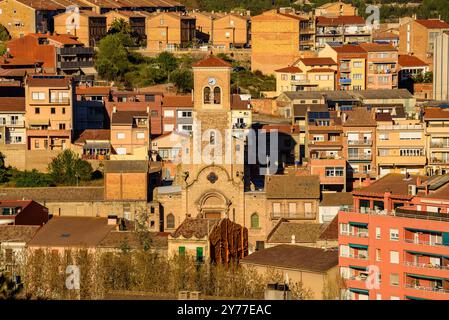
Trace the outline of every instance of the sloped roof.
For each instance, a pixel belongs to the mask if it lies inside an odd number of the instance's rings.
[[[324,57],[318,57],[314,58],[302,58],[297,61],[301,61],[307,66],[312,66],[321,65],[319,66],[326,65],[337,65],[337,64],[332,58]]]
[[[88,140],[104,140],[108,141],[111,139],[110,134],[110,130],[108,129],[86,129],[81,133],[79,137],[76,141],[77,144],[84,143]]]
[[[342,121],[343,126],[376,126],[376,122],[372,113],[365,108],[354,108],[356,109],[345,111],[344,112],[345,116],[346,114],[346,121]]]
[[[432,19],[417,19],[416,22],[422,25],[427,28],[432,29],[443,29],[448,28],[449,30],[449,23],[446,22],[442,20]]]
[[[273,175],[266,178],[266,197],[269,199],[320,199],[320,185],[319,176],[315,175],[304,176],[286,175]]]
[[[0,112],[14,112],[12,111],[19,112],[25,112],[25,98],[23,97],[0,97]]]
[[[323,229],[322,232],[319,237],[319,240],[338,240],[338,215],[336,215],[332,221],[327,225],[324,227],[324,231]]]
[[[364,25],[366,20],[362,17],[358,16],[345,16],[331,17],[319,16],[316,18],[316,22],[317,26],[329,26],[350,25]]]
[[[308,109],[313,112],[324,112],[329,110],[327,105],[325,104],[294,104],[293,107],[293,116],[296,117],[305,117]]]
[[[296,243],[314,243],[318,240],[322,230],[322,224],[314,223],[299,223],[291,222],[284,220],[277,224],[273,230],[266,239],[268,243],[292,243],[292,237],[293,235]]]
[[[219,223],[220,219],[215,219],[193,218],[186,218],[179,226],[171,235],[171,237],[176,238],[182,237],[188,239],[194,237],[198,239],[203,238],[209,235],[215,225]]]
[[[119,173],[123,172],[130,173],[144,173],[148,172],[149,168],[149,161],[143,160],[109,160],[104,162],[104,173]]]
[[[27,80],[27,85],[31,87],[51,87],[66,88],[69,86],[70,82],[70,77],[58,76],[30,76]]]
[[[229,63],[213,55],[210,55],[208,58],[201,60],[198,62],[192,65],[192,67],[231,67],[233,66]]]
[[[378,52],[393,51],[397,51],[397,49],[390,44],[376,43],[361,43],[360,45],[365,51],[370,52]]]
[[[292,73],[302,73],[302,70],[299,68],[295,66],[290,66],[275,70],[275,72]]]
[[[39,202],[50,202],[55,201],[59,202],[86,201],[99,201],[104,200],[104,187],[87,187],[48,187],[26,188],[2,188],[0,195],[0,200],[23,200],[21,199],[33,200]]]
[[[403,67],[425,67],[429,65],[423,61],[415,56],[407,55],[399,55],[398,58],[398,64]]]
[[[328,250],[317,248],[293,245],[287,245],[283,244],[255,252],[247,256],[239,262],[245,263],[285,268],[315,272],[324,273],[330,269],[338,265],[338,250]]]
[[[14,242],[26,242],[30,241],[40,227],[40,226],[17,225],[0,225],[0,242],[5,242],[9,241]]]
[[[162,106],[165,107],[193,107],[193,100],[191,95],[168,95],[163,97],[162,102]]]
[[[424,119],[426,120],[430,120],[430,119],[434,120],[439,119],[449,119],[449,109],[440,108],[436,107],[426,107],[428,108],[424,108]]]
[[[335,206],[348,205],[352,205],[353,203],[353,198],[352,193],[348,192],[323,192],[322,195],[322,199],[320,202],[320,206]]]
[[[110,87],[104,86],[96,86],[92,87],[86,86],[77,86],[76,89],[76,94],[83,95],[107,95],[110,93],[111,89]]]
[[[148,117],[148,114],[144,111],[131,111],[117,110],[116,112],[112,114],[111,124],[118,125],[131,125],[136,117]]]

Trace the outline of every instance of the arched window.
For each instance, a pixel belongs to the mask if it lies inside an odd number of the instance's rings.
[[[204,90],[204,104],[211,104],[211,89],[209,87],[205,87]]]
[[[173,229],[175,226],[175,219],[174,215],[170,213],[170,214],[167,215],[166,225],[167,229]]]
[[[251,228],[259,228],[259,215],[257,213],[253,213],[251,216]]]
[[[221,91],[220,87],[215,87],[214,90],[214,104],[221,104]]]
[[[215,143],[215,133],[216,132],[212,131],[210,133],[210,145],[214,145]]]

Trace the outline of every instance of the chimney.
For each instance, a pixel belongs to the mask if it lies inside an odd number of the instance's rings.
[[[295,237],[296,239],[295,235],[291,235],[291,244],[295,244],[296,242],[296,240]]]
[[[115,113],[117,112],[116,106],[113,106],[113,108],[112,112]]]

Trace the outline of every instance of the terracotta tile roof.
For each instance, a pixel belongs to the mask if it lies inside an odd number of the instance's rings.
[[[346,127],[361,126],[376,126],[377,124],[374,118],[374,116],[370,111],[365,108],[361,107],[363,108],[356,108],[352,110],[344,111],[342,114],[342,118],[343,120],[343,115],[346,115],[346,121],[342,121],[342,125]]]
[[[310,104],[312,105],[304,104],[294,104],[293,107],[293,113],[294,117],[305,117],[308,109],[313,112],[324,112],[329,110],[327,105],[325,104]]]
[[[148,160],[109,160],[104,162],[104,172],[107,173],[144,173],[148,172],[150,164]]]
[[[39,61],[25,57],[19,57],[21,56],[13,57],[9,57],[1,56],[0,59],[0,65],[2,68],[6,68],[9,66],[13,66],[17,67],[18,66],[33,67],[35,64],[40,65],[44,62],[40,61]]]
[[[305,176],[297,177],[299,176],[281,175],[275,175],[266,177],[266,195],[267,199],[320,199],[320,185],[319,176],[315,175]]]
[[[285,268],[315,272],[324,273],[330,269],[338,266],[338,250],[327,250],[316,248],[294,245],[279,245],[277,246],[254,252],[241,260],[240,262],[244,263]]]
[[[427,120],[434,119],[432,120],[439,119],[449,119],[449,109],[434,107],[426,107],[428,108],[424,108],[424,119]]]
[[[427,19],[429,20],[421,19],[417,19],[416,22],[422,25],[427,28],[432,29],[444,29],[448,28],[449,30],[449,23],[446,22],[441,20],[433,19]]]
[[[125,244],[132,249],[143,249],[143,245],[138,233],[133,231],[112,231],[107,234],[105,238],[99,243],[98,247],[103,248],[120,248]],[[149,245],[153,248],[163,249],[167,247],[167,240],[168,234],[152,232],[150,234],[151,244]]]
[[[299,133],[299,125],[283,124],[266,124],[262,126],[262,130],[266,130],[268,132],[275,130],[276,130],[279,132],[284,133],[289,135],[297,133]]]
[[[88,7],[86,4],[81,1],[71,0],[20,0],[16,0],[20,3],[37,10],[58,10],[65,9],[69,6],[72,5],[76,5],[80,7],[80,8],[87,7]]]
[[[389,113],[385,113],[381,112],[383,113],[376,113],[376,117],[375,120],[380,122],[387,121],[392,121],[393,119],[392,115]]]
[[[27,79],[27,85],[31,87],[52,87],[65,88],[69,87],[71,81],[71,77],[59,76],[47,76],[44,75],[40,76],[29,76]]]
[[[30,247],[95,247],[106,237],[108,233],[115,229],[115,225],[108,225],[108,218],[88,217],[63,217],[55,216],[42,227],[28,244]]]
[[[118,110],[114,113],[112,113],[111,121],[111,125],[132,125],[133,122],[136,117],[148,117],[148,115],[146,111],[130,111]]]
[[[171,237],[176,238],[182,237],[188,239],[194,237],[198,239],[203,238],[209,235],[207,231],[211,232],[214,226],[220,222],[220,219],[214,219],[192,218],[186,218],[181,224],[171,235]]]
[[[0,97],[0,112],[25,112],[25,98],[23,97]]]
[[[20,77],[24,78],[30,70],[34,71],[34,70],[27,68],[15,68],[13,69],[0,69],[0,77]]]
[[[325,226],[323,231],[322,232],[319,237],[319,240],[338,240],[338,215],[334,217],[334,219],[326,226]]]
[[[307,72],[312,73],[332,73],[330,72],[335,73],[336,71],[336,70],[329,68],[314,68],[310,70]]]
[[[322,224],[314,223],[298,223],[290,222],[282,218],[281,220],[273,229],[270,233],[267,238],[267,243],[284,243],[288,244],[292,243],[292,237],[293,235],[296,243],[315,243],[318,239],[322,231]]]
[[[397,51],[397,49],[390,44],[376,43],[363,43],[359,44],[365,51],[370,52],[378,52],[393,51]]]
[[[298,60],[301,61],[307,66],[322,66],[327,65],[325,66],[332,65],[337,65],[335,61],[331,58],[325,57],[320,57],[316,58],[303,58]]]
[[[322,195],[322,199],[320,202],[320,206],[335,206],[348,205],[352,205],[353,203],[353,197],[352,193],[348,192],[323,192]]]
[[[76,94],[81,95],[109,95],[111,88],[106,86],[96,86],[92,87],[86,86],[77,86],[76,89]]]
[[[398,65],[400,65],[402,67],[425,67],[429,65],[423,61],[415,56],[405,55],[399,55],[398,58]]]
[[[76,36],[65,34],[52,34],[54,35],[50,35],[46,36],[46,38],[53,41],[58,42],[64,45],[76,45],[80,46],[84,44],[83,43],[78,41]]]
[[[399,39],[399,35],[392,32],[384,31],[380,31],[382,32],[377,32],[373,34],[373,39],[381,40],[384,39],[389,39],[393,40],[395,39]]]
[[[81,133],[79,137],[76,141],[75,143],[78,144],[82,144],[86,142],[88,140],[105,140],[109,141],[110,139],[110,130],[108,129],[86,129]]]
[[[366,54],[366,52],[363,48],[358,45],[348,44],[344,45],[338,46],[332,46],[333,49],[338,53],[361,53]]]
[[[348,16],[330,17],[320,16],[316,18],[316,25],[319,26],[331,26],[350,25],[365,25],[365,20],[363,17],[357,16]]]
[[[233,66],[229,63],[213,55],[210,55],[209,57],[198,62],[192,65],[192,67],[231,67]]]
[[[41,188],[2,188],[0,195],[0,200],[12,200],[31,199],[38,202],[68,202],[91,201],[100,201],[104,200],[104,187],[45,187]]]
[[[251,110],[251,100],[243,100],[239,94],[232,94],[231,97],[231,109],[234,110]]]
[[[162,99],[162,106],[165,107],[188,107],[193,108],[193,100],[191,95],[186,95],[180,96],[182,95],[175,95],[177,96],[171,95],[173,96],[164,96]]]
[[[14,242],[25,242],[25,243],[29,242],[41,226],[16,225],[2,225],[0,228],[0,242],[5,242],[9,241]]]
[[[303,71],[299,68],[295,66],[290,66],[275,70],[275,72],[292,73],[302,73]]]

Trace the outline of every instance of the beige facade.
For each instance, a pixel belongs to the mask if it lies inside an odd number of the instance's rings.
[[[436,37],[434,45],[434,52],[433,61],[434,65],[433,80],[433,98],[436,100],[449,100],[449,38],[449,33],[444,33]]]
[[[239,47],[243,47],[249,43],[250,21],[250,17],[231,13],[215,19],[213,23],[213,45],[223,47],[229,49]]]
[[[18,1],[13,0],[11,1],[2,1],[0,4],[0,8],[1,12],[0,17],[0,24],[4,26],[8,31],[12,38],[18,38],[25,35],[29,33],[33,33],[37,32],[36,25],[36,10]]]
[[[347,4],[343,2],[339,1],[337,2],[331,2],[323,5],[315,9],[315,16],[337,17],[338,16],[353,16],[357,15],[357,8],[356,8],[350,4]]]
[[[427,173],[432,174],[444,174],[448,172],[449,168],[449,113],[446,109],[426,107],[424,111],[424,118],[426,137],[427,154],[428,160]]]

